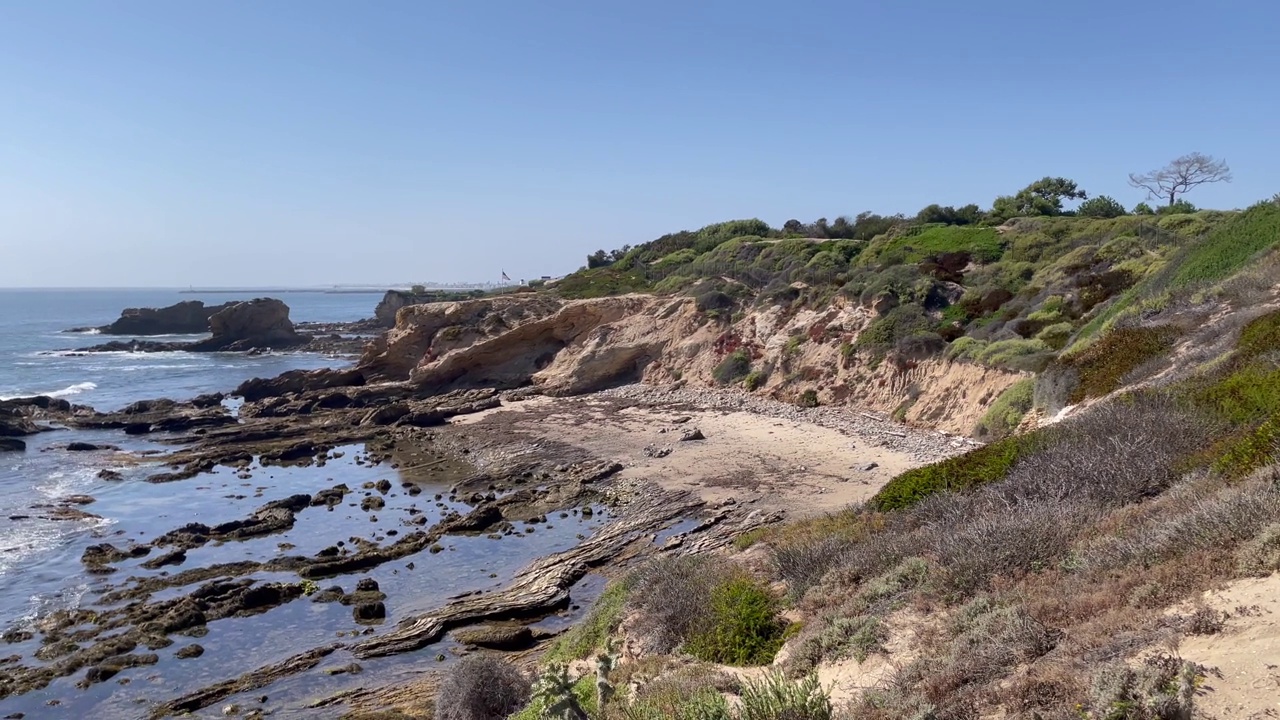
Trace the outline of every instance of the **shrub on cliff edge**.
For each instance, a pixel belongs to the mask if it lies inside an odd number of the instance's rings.
[[[531,689],[529,681],[515,668],[499,658],[488,655],[472,655],[463,659],[447,673],[439,688],[436,701],[435,720],[487,720],[504,717],[521,709],[529,700]]]

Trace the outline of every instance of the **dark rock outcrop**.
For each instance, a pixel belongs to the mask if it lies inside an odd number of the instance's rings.
[[[120,451],[119,446],[104,444],[96,444],[79,441],[75,441],[68,444],[65,448],[66,451],[71,452],[115,451]]]
[[[109,325],[95,328],[103,334],[145,336],[171,334],[197,334],[208,332],[212,315],[235,304],[234,302],[213,306],[207,306],[201,301],[194,300],[181,302],[164,308],[128,308],[121,313],[121,317]]]
[[[353,616],[356,621],[362,623],[371,623],[378,622],[386,618],[386,609],[384,603],[379,602],[357,604],[353,609]]]
[[[254,402],[262,399],[309,391],[339,387],[360,386],[364,384],[364,377],[360,371],[353,369],[336,370],[332,369],[321,369],[313,371],[295,370],[287,371],[273,378],[253,378],[242,383],[231,394],[242,398],[247,402]]]
[[[208,339],[191,344],[187,349],[193,351],[243,351],[255,348],[270,348],[275,349],[296,347],[308,343],[310,338],[297,333],[289,317],[289,308],[284,302],[273,298],[260,298],[224,307],[209,317],[209,329],[213,336]]]
[[[192,644],[179,649],[174,656],[179,659],[188,659],[197,658],[204,654],[204,647],[198,644]]]
[[[454,637],[461,643],[465,645],[498,650],[518,650],[526,648],[533,643],[534,637],[532,630],[525,626],[512,626],[490,625],[458,630],[454,632]]]
[[[46,429],[36,424],[31,418],[34,406],[28,405],[23,401],[31,399],[21,399],[17,400],[0,401],[0,438],[14,438],[39,433]]]
[[[130,340],[126,341],[114,341],[84,349],[83,352],[124,351],[135,352],[185,351],[196,352],[229,352],[293,348],[308,344],[312,337],[297,332],[289,317],[289,308],[283,301],[271,298],[259,298],[248,301],[231,303],[213,308],[214,312],[208,316],[206,326],[198,332],[211,332],[210,338],[194,342],[182,343]]]
[[[23,451],[26,449],[26,445],[24,441],[14,438],[4,437],[0,437],[0,452],[8,452]]]

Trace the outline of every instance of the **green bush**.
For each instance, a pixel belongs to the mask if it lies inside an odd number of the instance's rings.
[[[691,655],[703,661],[738,666],[755,666],[770,664],[783,642],[785,626],[778,616],[778,600],[762,585],[748,576],[737,573],[713,588],[710,597],[710,621],[708,626],[695,633],[684,646]]]
[[[900,341],[911,336],[932,331],[934,323],[925,313],[923,307],[917,304],[907,304],[894,308],[876,319],[858,335],[854,343],[856,347],[884,351],[891,349]]]
[[[771,673],[757,681],[749,681],[744,684],[738,716],[739,720],[832,720],[833,709],[828,695],[822,688],[816,676],[807,676],[798,683],[792,682],[779,673]]]
[[[645,292],[651,290],[652,286],[644,273],[634,270],[623,270],[614,265],[575,272],[561,279],[555,286],[555,292],[566,299],[577,299],[596,298],[635,292]]]
[[[990,263],[1000,259],[1004,252],[1006,243],[995,229],[969,226],[947,226],[924,226],[913,232],[875,241],[860,256],[860,264],[876,263],[882,266],[907,263],[917,263],[929,257],[944,253],[967,253],[977,262]]]
[[[1114,199],[1108,196],[1102,195],[1083,201],[1077,209],[1077,214],[1084,217],[1103,218],[1113,218],[1122,216],[1127,214],[1124,206]]]
[[[812,389],[807,389],[801,393],[796,403],[802,407],[813,408],[818,406],[819,402],[816,390]]]
[[[1049,348],[1057,350],[1063,348],[1069,340],[1074,328],[1070,322],[1061,322],[1049,325],[1041,330],[1036,334],[1035,339],[1045,343]]]
[[[764,385],[768,379],[768,373],[760,370],[753,370],[745,378],[743,384],[745,389],[749,391],[753,391]]]
[[[902,473],[887,483],[869,502],[873,509],[886,511],[912,507],[929,496],[942,492],[968,490],[1003,479],[1017,459],[1034,447],[1038,435],[1032,434],[1005,438],[961,455]]]
[[[728,355],[717,365],[712,374],[715,381],[721,385],[729,385],[744,379],[751,373],[751,358],[744,349],[738,349]]]
[[[1220,474],[1230,477],[1243,477],[1275,461],[1280,447],[1280,417],[1273,416],[1251,431],[1227,441],[1219,448],[1212,468]]]
[[[582,621],[556,640],[546,653],[545,660],[566,662],[588,657],[593,651],[604,646],[606,639],[619,627],[630,586],[629,578],[610,583],[596,601],[588,614]]]
[[[1028,378],[1011,385],[1000,395],[978,424],[975,433],[981,439],[1000,439],[1009,435],[1015,430],[1025,415],[1032,408],[1035,383],[1034,379]]]
[[[1275,246],[1280,240],[1280,206],[1270,203],[1260,203],[1235,216],[1209,233],[1205,240],[1191,249],[1183,259],[1171,282],[1174,287],[1181,287],[1218,282],[1236,273],[1258,254]]]
[[[665,267],[683,265],[690,263],[698,257],[698,253],[693,248],[686,248],[666,255],[654,262],[654,267]]]
[[[1192,389],[1191,397],[1195,404],[1228,423],[1237,427],[1255,424],[1270,418],[1280,411],[1280,371],[1260,364],[1249,364]]]
[[[1273,352],[1280,348],[1280,312],[1272,312],[1252,320],[1242,329],[1240,338],[1237,345],[1238,354],[1245,358],[1252,359],[1269,352]]]
[[[1156,214],[1160,216],[1193,214],[1199,211],[1193,204],[1185,200],[1178,200],[1171,204],[1162,206],[1156,209]]]
[[[568,692],[579,707],[590,715],[598,712],[597,692],[594,675],[585,675],[576,681],[568,688]],[[546,700],[535,696],[519,711],[509,716],[511,720],[545,720],[549,717],[560,717],[556,715],[549,715]],[[491,715],[486,717],[505,717],[502,715]]]
[[[734,720],[734,715],[730,710],[725,697],[713,688],[699,687],[701,688],[678,688],[676,692],[661,693],[658,697],[641,696],[621,710],[623,720]],[[641,691],[649,690],[646,685]]]
[[[968,336],[956,339],[948,348],[947,357],[954,360],[968,360],[989,366],[1019,371],[1037,371],[1043,368],[1049,361],[1052,348],[1043,339],[1008,339],[989,343]]]
[[[1060,358],[1062,363],[1075,369],[1078,373],[1079,383],[1069,401],[1075,403],[1090,397],[1102,397],[1117,389],[1124,377],[1136,368],[1146,362],[1167,353],[1180,333],[1172,326],[1116,328],[1101,337],[1093,344],[1079,352]]]

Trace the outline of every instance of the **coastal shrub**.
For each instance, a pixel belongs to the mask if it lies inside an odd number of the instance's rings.
[[[1026,378],[1015,383],[1005,390],[996,400],[978,423],[975,434],[978,438],[986,440],[1000,439],[1012,433],[1018,426],[1025,415],[1032,407],[1035,383],[1034,379]]]
[[[1048,501],[1082,502],[1092,506],[1119,506],[1153,497],[1178,481],[1184,462],[1210,439],[1213,428],[1198,414],[1161,395],[1145,394],[1121,398],[1037,432],[1038,442],[1034,452],[1025,453],[1009,471],[1006,482],[988,489],[997,506],[1014,507],[1029,503]]]
[[[796,403],[802,407],[813,408],[818,406],[819,402],[816,390],[812,389],[807,389],[801,393]]]
[[[826,574],[855,543],[853,539],[840,535],[826,535],[827,536],[793,538],[773,544],[775,562],[778,572],[787,584],[789,594],[795,599],[803,597],[806,592],[820,581]]]
[[[560,661],[565,662],[586,658],[595,650],[604,646],[606,640],[618,627],[622,619],[623,611],[631,584],[631,577],[626,577],[609,584],[592,607],[586,618],[562,635],[547,651],[545,659],[549,661]]]
[[[1280,453],[1280,417],[1272,416],[1251,431],[1239,434],[1225,441],[1218,450],[1212,466],[1215,472],[1228,477],[1242,477],[1273,462]]]
[[[744,388],[749,391],[753,391],[764,385],[768,379],[768,373],[761,370],[753,370],[748,374],[744,380]]]
[[[1280,370],[1266,363],[1254,362],[1221,376],[1192,394],[1198,404],[1209,409],[1224,420],[1236,425],[1251,423],[1271,418],[1280,410]]]
[[[1172,286],[1176,288],[1218,282],[1237,272],[1258,254],[1275,246],[1280,240],[1280,206],[1270,203],[1259,203],[1223,223],[1210,232],[1202,242],[1198,243],[1182,258],[1173,277]]]
[[[434,716],[436,720],[488,720],[507,716],[521,709],[530,699],[531,683],[512,665],[493,655],[479,654],[465,657],[446,673],[438,689]]]
[[[1265,354],[1280,350],[1280,312],[1271,312],[1255,318],[1243,327],[1237,346],[1237,354],[1243,359],[1253,359]]]
[[[1034,339],[1041,341],[1051,349],[1056,350],[1062,349],[1067,343],[1074,329],[1072,323],[1068,322],[1059,322],[1047,326],[1043,328],[1036,334]]]
[[[1004,252],[1006,243],[994,228],[966,226],[933,226],[920,226],[903,234],[876,240],[858,257],[861,264],[876,263],[882,267],[906,263],[917,263],[929,257],[945,253],[967,253],[975,262],[990,263],[1000,259]]]
[[[886,351],[894,347],[899,341],[917,334],[930,332],[935,324],[925,313],[924,308],[917,304],[906,304],[892,309],[875,320],[857,336],[854,344],[858,347],[880,351]]]
[[[1185,200],[1178,200],[1168,205],[1163,205],[1156,209],[1156,215],[1161,216],[1170,216],[1191,214],[1199,212],[1199,209],[1193,204]]]
[[[789,665],[792,671],[808,672],[821,661],[851,657],[862,663],[873,653],[882,650],[889,633],[881,617],[897,609],[911,592],[922,586],[930,577],[931,565],[921,557],[909,557],[891,569],[862,584],[855,594],[842,602],[821,621],[814,630],[808,632],[791,658]],[[842,574],[823,584],[823,589],[838,597],[852,583]]]
[[[528,704],[514,714],[509,715],[510,720],[546,720],[550,718],[573,717],[573,707],[589,717],[597,715],[599,710],[595,675],[587,674],[571,682],[565,664],[551,663],[543,672],[534,686]],[[494,718],[509,717],[494,714]]]
[[[1120,720],[1174,720],[1193,717],[1196,695],[1202,683],[1203,671],[1199,666],[1172,655],[1155,655],[1136,666],[1119,661],[1108,664],[1094,673],[1091,684],[1087,714],[1081,716]]]
[[[830,699],[815,675],[810,675],[797,682],[792,682],[780,673],[772,672],[757,680],[745,682],[741,693],[741,703],[738,712],[738,720],[832,720],[833,710]]]
[[[868,503],[876,510],[886,511],[910,507],[939,492],[967,490],[1003,479],[1016,460],[1034,446],[1038,439],[1036,433],[999,440],[959,456],[907,471],[890,480]]]
[[[729,385],[744,379],[751,372],[751,358],[744,349],[738,349],[726,356],[713,370],[712,375],[716,382],[722,385]]]
[[[695,300],[695,305],[698,310],[704,312],[711,311],[733,309],[735,302],[731,296],[719,290],[712,290],[699,295]]]
[[[621,269],[621,262],[611,266],[583,270],[567,275],[555,284],[555,292],[562,297],[569,299],[597,298],[634,292],[647,292],[653,287],[644,273],[633,269]]]
[[[1237,570],[1241,575],[1259,577],[1265,577],[1280,569],[1280,523],[1273,523],[1263,528],[1257,536],[1242,545],[1236,552],[1236,562]]]
[[[724,695],[715,689],[697,682],[673,683],[664,678],[641,687],[635,700],[621,710],[621,719],[626,720],[735,720]]]
[[[1018,371],[1038,372],[1046,366],[1053,356],[1051,348],[1043,341],[1036,339],[1007,339],[989,343],[977,353],[976,360],[981,364]]]
[[[1127,214],[1126,209],[1117,201],[1109,196],[1101,195],[1084,201],[1078,207],[1076,212],[1080,217],[1109,218],[1119,217]]]
[[[947,358],[954,360],[966,360],[989,366],[1019,371],[1038,371],[1048,364],[1052,357],[1052,348],[1043,340],[1036,338],[1031,339],[1015,338],[988,342],[969,336],[958,338],[947,348]]]
[[[696,634],[705,632],[712,623],[711,595],[714,589],[732,575],[722,559],[706,557],[658,558],[643,565],[634,572],[625,608],[634,616],[633,634],[642,637],[648,651],[661,654],[670,653]]]
[[[723,579],[712,588],[709,597],[709,616],[705,626],[692,634],[684,648],[696,658],[708,662],[738,666],[755,666],[770,664],[782,644],[785,625],[778,617],[778,600],[757,581],[742,573],[734,573]]]
[[[1119,532],[1090,539],[1078,549],[1080,564],[1086,568],[1107,569],[1129,566],[1148,566],[1208,550],[1230,550],[1259,536],[1263,529],[1280,521],[1280,486],[1265,470],[1259,476],[1235,485],[1194,493],[1183,503],[1168,512],[1156,514]]]
[[[1141,365],[1168,352],[1181,332],[1172,326],[1115,328],[1081,351],[1059,358],[1061,362],[1074,368],[1078,374],[1078,383],[1069,401],[1075,403],[1091,397],[1102,397],[1115,390],[1130,372]]]
[[[1046,569],[1055,561],[1067,554],[1087,514],[1080,508],[1053,502],[1020,506],[1016,512],[985,513],[935,534],[933,551],[943,569],[944,584],[957,593],[971,593],[983,588],[996,576],[1015,577],[1028,572]]]

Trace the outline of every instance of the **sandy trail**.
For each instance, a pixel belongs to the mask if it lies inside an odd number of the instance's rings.
[[[1221,589],[1205,593],[1204,600],[1207,605],[1230,615],[1222,632],[1211,635],[1190,636],[1182,639],[1179,652],[1183,658],[1217,669],[1222,676],[1208,678],[1205,690],[1196,700],[1197,711],[1218,720],[1257,720],[1280,717],[1280,572],[1264,578],[1251,578],[1235,581]]]

